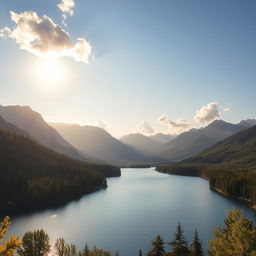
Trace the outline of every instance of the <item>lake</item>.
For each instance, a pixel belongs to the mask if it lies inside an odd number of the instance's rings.
[[[234,207],[244,210],[244,214],[255,222],[255,212],[244,205],[221,196],[209,190],[208,181],[195,177],[187,177],[164,174],[156,172],[153,167],[148,169],[122,169],[122,177],[108,179],[108,189],[84,196],[80,200],[71,202],[63,207],[56,209],[47,210],[12,218],[10,233],[21,236],[27,231],[43,228],[50,236],[53,242],[57,237],[64,237],[66,241],[74,243],[81,249],[86,242],[91,249],[95,244],[98,248],[102,248],[114,252],[118,249],[121,256],[137,255],[140,248],[145,254],[150,248],[152,240],[159,234],[168,242],[173,239],[173,234],[179,221],[184,229],[186,238],[190,241],[196,227],[204,246],[207,249],[207,240],[212,239],[214,227],[222,225],[226,215],[225,211]]]

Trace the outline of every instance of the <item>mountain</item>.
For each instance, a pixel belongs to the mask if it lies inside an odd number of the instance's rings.
[[[239,123],[237,124],[245,128],[249,128],[256,125],[256,120],[254,119],[245,119],[247,120],[243,120]]]
[[[151,138],[164,144],[165,143],[167,143],[174,139],[176,136],[177,135],[168,134],[158,133],[154,135],[150,135],[149,138]]]
[[[45,122],[40,114],[34,111],[28,106],[0,106],[0,115],[8,122],[12,124],[25,132],[31,136],[39,143],[59,153],[64,154],[73,158],[76,159],[88,161],[92,161],[88,158],[82,157],[75,148],[64,139],[56,130],[51,127]]]
[[[209,179],[210,188],[224,195],[233,197],[244,201],[256,208],[256,126],[254,126],[229,137],[222,141],[196,155],[177,164],[166,166],[161,166],[157,167],[158,172],[159,171],[173,174],[195,176],[200,176]]]
[[[106,187],[106,180],[103,176],[120,176],[120,169],[116,167],[105,165],[90,164],[70,158],[62,154],[57,153],[49,149],[26,137],[15,134],[0,128],[0,175],[1,179],[0,194],[0,212],[13,210],[16,211],[21,210],[36,209],[56,206],[79,197],[83,195]]]
[[[125,144],[130,146],[143,154],[148,155],[156,155],[159,151],[163,143],[160,142],[154,139],[143,135],[138,133],[134,134],[132,134],[126,135],[120,138],[119,140]]]
[[[25,131],[21,129],[10,123],[9,123],[0,116],[0,128],[16,134],[19,135],[33,139],[32,138],[32,136],[31,136]]]
[[[93,126],[82,126],[69,124],[57,123],[51,123],[50,125],[60,133],[64,138],[81,151],[89,155],[102,159],[107,162],[111,163],[128,162],[140,162],[147,161],[147,157],[131,147],[121,142],[115,138],[111,136],[108,132],[101,128]]]
[[[239,125],[228,123],[222,120],[216,120],[204,128],[198,129],[192,129],[189,131],[181,134],[171,141],[163,146],[161,149],[161,156],[166,159],[170,161],[180,161],[184,159],[188,158],[213,145],[218,142],[246,128]]]
[[[246,168],[256,167],[256,125],[250,128],[242,131],[230,137],[229,137],[206,150],[191,158],[183,161],[185,163],[190,163],[190,162],[194,163],[217,164],[221,164],[228,163],[228,164]]]

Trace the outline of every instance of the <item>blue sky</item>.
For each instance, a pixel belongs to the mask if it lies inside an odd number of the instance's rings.
[[[69,122],[83,124],[104,122],[112,134],[117,137],[135,130],[139,122],[146,121],[157,131],[170,132],[181,132],[171,125],[187,122],[191,127],[205,125],[210,121],[195,122],[196,111],[202,108],[201,117],[207,111],[215,111],[215,118],[221,118],[234,123],[246,118],[255,118],[256,97],[256,50],[256,0],[241,1],[229,1],[217,0],[213,1],[179,0],[131,0],[127,1],[119,0],[75,0],[74,14],[66,19],[66,28],[62,23],[62,12],[57,6],[62,0],[43,0],[39,1],[25,0],[0,1],[0,28],[8,27],[12,30],[16,25],[11,19],[9,11],[19,14],[30,10],[35,12],[41,18],[45,15],[68,32],[74,45],[78,37],[85,39],[93,49],[88,63],[78,62],[73,57],[63,57],[54,62],[61,78],[53,82],[49,78],[53,75],[44,71],[40,78],[36,69],[44,69],[53,60],[45,60],[26,50],[21,50],[19,44],[12,38],[0,38],[0,78],[0,105],[29,105],[44,116],[45,120]],[[157,121],[161,115],[166,115],[165,122],[160,123]],[[219,112],[207,105],[214,102]],[[180,121],[180,117],[187,120]]]

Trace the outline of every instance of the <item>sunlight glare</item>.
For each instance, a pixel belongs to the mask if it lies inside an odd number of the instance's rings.
[[[67,73],[64,65],[61,63],[57,61],[41,61],[33,64],[32,76],[33,80],[40,88],[42,90],[49,92],[56,91],[62,88],[63,84],[67,78]]]

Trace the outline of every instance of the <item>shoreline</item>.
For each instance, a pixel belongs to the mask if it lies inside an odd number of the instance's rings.
[[[252,205],[251,202],[251,200],[246,198],[241,197],[237,197],[230,195],[215,187],[210,187],[209,185],[209,189],[227,198],[228,198],[239,201],[243,203],[252,209],[256,212],[256,205]],[[198,176],[184,175],[180,175],[176,173],[174,174],[157,170],[157,168],[155,168],[156,171],[162,173],[164,173],[170,175],[174,175],[190,177],[198,177],[205,180],[208,180],[208,185],[209,183],[209,178],[205,176]]]

